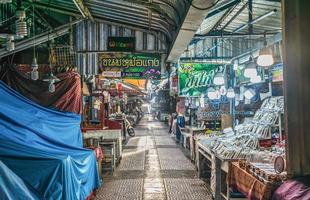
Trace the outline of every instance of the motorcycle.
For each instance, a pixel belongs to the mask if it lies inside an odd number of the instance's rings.
[[[135,130],[134,129],[129,121],[125,115],[124,121],[125,123],[125,127],[127,132],[130,137],[134,137],[135,135]]]

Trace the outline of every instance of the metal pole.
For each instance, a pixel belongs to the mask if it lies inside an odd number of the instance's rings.
[[[249,30],[248,28],[249,34],[251,34],[253,33],[253,24],[251,23],[253,20],[253,0],[249,0],[248,7],[248,11],[249,19],[248,17]]]

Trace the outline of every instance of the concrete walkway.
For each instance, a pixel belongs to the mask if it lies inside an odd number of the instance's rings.
[[[96,200],[211,200],[212,198],[207,185],[202,181],[198,179],[194,166],[171,137],[168,133],[168,128],[164,126],[160,122],[154,121],[150,118],[144,117],[136,128],[136,136],[130,139],[124,148],[122,160],[116,171],[112,177],[105,177],[103,186],[99,189]]]

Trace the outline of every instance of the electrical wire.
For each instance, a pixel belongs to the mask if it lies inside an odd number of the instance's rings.
[[[34,8],[34,4],[33,6],[33,23],[32,21],[33,25],[32,23],[33,27],[34,40],[33,44],[34,42],[33,51],[34,57],[36,57],[36,46],[35,48],[36,44],[35,45],[36,41],[36,37],[35,28],[35,23]]]

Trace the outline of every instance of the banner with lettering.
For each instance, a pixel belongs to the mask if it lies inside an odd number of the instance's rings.
[[[103,77],[110,78],[117,78],[138,79],[161,79],[161,60],[159,54],[144,54],[134,53],[136,54],[117,53],[102,53],[98,54],[98,59],[99,73],[101,73]]]
[[[201,94],[205,94],[207,92],[207,88],[211,86],[213,83],[214,76],[215,74],[219,69],[219,65],[210,64],[202,63],[180,63],[179,70],[178,68],[179,78],[179,96],[186,96],[188,97],[201,96]]]
[[[279,82],[283,81],[283,63],[277,63],[279,64],[275,64],[271,69],[272,78],[272,82]]]

